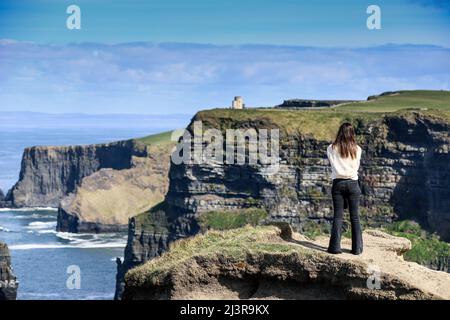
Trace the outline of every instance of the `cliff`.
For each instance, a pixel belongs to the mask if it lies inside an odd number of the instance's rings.
[[[147,146],[147,157],[131,157],[131,168],[122,170],[102,169],[83,179],[80,185],[76,187],[75,191],[62,199],[58,211],[57,230],[71,232],[106,232],[125,231],[127,227],[129,218],[146,211],[163,200],[168,188],[168,173],[170,161],[170,155],[173,144],[169,143],[157,146]]]
[[[18,282],[15,277],[12,270],[11,264],[11,260],[8,248],[6,244],[0,242],[0,300],[15,300],[17,295]]]
[[[10,204],[6,201],[5,200],[5,196],[2,190],[0,188],[0,208],[8,207],[9,205]]]
[[[133,157],[147,157],[146,146],[133,140],[123,141],[105,144],[78,146],[46,147],[42,146],[26,148],[23,154],[19,180],[8,193],[7,198],[15,207],[36,207],[43,206],[58,207],[60,200],[65,196],[74,191],[84,178],[101,169],[108,168],[118,170],[131,168]]]
[[[123,299],[319,299],[368,299],[387,300],[450,299],[450,274],[431,270],[417,264],[403,261],[402,254],[412,246],[406,238],[397,238],[378,231],[368,230],[363,233],[365,252],[360,256],[355,256],[349,253],[351,245],[348,240],[344,242],[345,253],[338,255],[332,255],[325,252],[327,239],[312,241],[300,235],[272,226],[248,227],[223,232],[211,231],[187,240],[180,240],[171,245],[170,250],[161,256],[130,271],[126,276]]]
[[[332,218],[332,208],[329,177],[330,171],[325,151],[343,121],[349,121],[354,124],[363,153],[361,168],[361,186],[363,194],[361,202],[361,217],[364,227],[381,227],[400,219],[416,220],[425,229],[438,234],[445,240],[450,240],[450,130],[450,92],[412,92],[405,95],[405,100],[398,100],[404,95],[397,93],[389,101],[386,95],[379,106],[372,99],[368,104],[341,106],[328,110],[302,111],[275,109],[258,109],[234,110],[218,109],[198,112],[188,129],[192,132],[193,121],[202,121],[204,129],[215,128],[223,132],[227,129],[269,129],[276,128],[280,130],[280,166],[276,174],[267,174],[267,167],[263,165],[231,165],[219,163],[187,164],[171,165],[169,176],[170,182],[164,205],[148,212],[130,222],[128,243],[126,248],[124,261],[118,265],[116,298],[120,296],[126,271],[162,254],[171,242],[177,239],[192,236],[201,230],[202,217],[212,212],[218,212],[225,216],[250,207],[261,208],[269,214],[267,220],[290,223],[297,232],[303,232],[310,228],[328,229]],[[397,104],[402,110],[388,112]],[[436,106],[426,111],[426,106]]]
[[[174,144],[171,140],[171,131],[142,138],[97,145],[49,147],[43,146],[26,148],[23,155],[19,180],[9,192],[4,201],[0,201],[0,206],[17,207],[58,207],[57,231],[70,232],[105,232],[126,231],[129,217],[145,211],[164,199],[168,186],[169,157]]]

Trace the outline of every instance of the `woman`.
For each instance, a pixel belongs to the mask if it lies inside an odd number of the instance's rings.
[[[334,217],[330,241],[328,251],[329,253],[338,254],[342,252],[340,247],[343,220],[344,204],[348,204],[350,213],[352,237],[352,253],[358,255],[362,253],[363,249],[362,237],[358,211],[361,192],[358,181],[358,172],[362,149],[356,144],[354,128],[350,123],[345,123],[340,126],[336,139],[327,149],[327,155],[332,168],[332,194],[334,213]]]

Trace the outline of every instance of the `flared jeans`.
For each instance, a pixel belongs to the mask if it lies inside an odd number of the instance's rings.
[[[352,246],[352,254],[361,254],[363,250],[362,234],[359,217],[359,203],[361,192],[358,181],[349,179],[333,179],[332,193],[334,216],[328,252],[333,253],[341,253],[341,241],[343,221],[344,207],[348,206],[351,224]]]

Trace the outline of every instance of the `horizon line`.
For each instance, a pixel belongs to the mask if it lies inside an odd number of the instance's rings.
[[[248,42],[238,43],[225,43],[225,44],[206,42],[193,42],[171,41],[164,41],[160,42],[154,41],[130,41],[126,42],[122,41],[116,42],[77,41],[67,42],[39,42],[28,40],[19,40],[8,38],[0,38],[0,44],[12,44],[19,43],[35,45],[53,46],[96,45],[114,46],[133,45],[187,45],[196,46],[225,47],[270,47],[316,49],[366,49],[386,47],[424,47],[433,48],[450,49],[450,46],[446,46],[438,44],[416,43],[412,43],[408,42],[404,43],[398,43],[388,42],[381,44],[373,44],[365,46],[321,46],[313,45],[291,44],[259,43],[258,42],[252,43]]]

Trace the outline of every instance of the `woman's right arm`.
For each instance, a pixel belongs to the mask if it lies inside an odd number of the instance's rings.
[[[331,163],[333,162],[332,151],[332,145],[329,145],[327,148],[327,157],[330,163],[330,165],[334,165]]]

